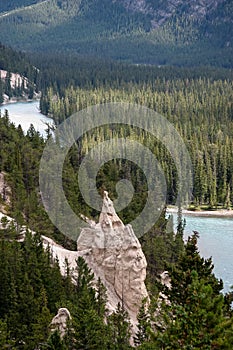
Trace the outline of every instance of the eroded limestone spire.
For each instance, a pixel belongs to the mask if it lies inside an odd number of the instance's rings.
[[[111,199],[109,198],[108,193],[107,191],[104,191],[103,200],[102,210],[100,214],[99,221],[100,224],[103,229],[110,229],[116,227],[124,227],[124,225],[123,223],[118,216],[113,205],[113,203]]]
[[[103,198],[103,204],[98,223],[94,226],[87,228],[83,228],[77,242],[77,251],[84,257],[86,261],[93,270],[96,276],[101,278],[106,287],[109,294],[109,300],[115,295],[115,302],[122,301],[131,315],[135,318],[141,304],[142,299],[148,296],[144,282],[146,277],[146,269],[147,263],[139,242],[135,234],[131,225],[125,225],[118,216],[114,208],[112,200],[108,196],[108,194],[105,190]]]

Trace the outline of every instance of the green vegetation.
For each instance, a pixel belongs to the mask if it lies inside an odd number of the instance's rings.
[[[215,10],[208,8],[206,16],[199,18],[196,14],[195,8],[183,3],[177,4],[176,9],[169,18],[164,21],[163,17],[170,8],[167,2],[147,1],[151,7],[150,11],[141,11],[139,5],[136,11],[128,10],[122,2],[107,0],[81,0],[77,1],[71,0],[25,1],[26,0],[3,6],[1,11],[13,9],[20,6],[21,8],[9,12],[6,16],[0,15],[0,41],[18,49],[36,52],[77,53],[94,57],[109,58],[116,60],[145,64],[192,66],[210,65],[222,67],[233,67],[232,56],[232,3],[228,1],[220,2]],[[26,6],[35,3],[31,8]]]
[[[26,224],[31,228],[40,233],[49,235],[68,248],[75,246],[60,234],[50,223],[40,202],[38,190],[38,164],[45,142],[35,131],[32,126],[24,137],[20,127],[16,127],[10,123],[6,112],[0,119],[0,134],[1,149],[0,170],[6,174],[6,180],[12,189],[11,204],[7,209],[9,214],[17,220],[17,227],[2,220],[0,262],[1,289],[0,316],[1,337],[0,341],[3,347],[14,349],[31,349],[41,344],[39,348],[62,349],[83,349],[83,343],[88,344],[87,348],[106,349],[129,349],[129,326],[127,314],[120,304],[117,311],[109,317],[106,325],[106,300],[105,293],[100,281],[98,282],[97,295],[93,288],[93,275],[82,259],[78,259],[77,266],[78,275],[76,288],[71,282],[71,273],[67,265],[67,276],[61,277],[57,261],[52,261],[49,251],[44,252],[39,235],[32,236],[28,232],[24,243],[18,243],[14,241],[21,233],[22,224]],[[146,235],[142,239],[142,245],[148,261],[148,273],[147,284],[149,289],[155,296],[162,289],[157,276],[166,268],[168,263],[174,266],[183,250],[182,235],[176,236],[171,232],[166,232],[166,220],[163,214],[156,226]],[[49,334],[49,323],[60,306],[68,307],[71,312],[73,321],[63,341],[57,333]],[[65,187],[71,203],[77,212],[86,212],[96,216],[74,194],[76,190],[75,181],[66,181]],[[72,149],[65,168],[66,178],[75,176],[75,157]],[[113,178],[107,172],[103,183],[111,189]],[[132,207],[132,212],[138,211],[135,200]],[[142,342],[152,339],[141,335],[140,338]],[[126,212],[124,216],[124,220],[129,220],[131,214]],[[145,332],[145,328],[141,327],[141,332]],[[4,205],[3,197],[0,205]],[[139,318],[143,319],[143,313]],[[152,320],[148,319],[149,325]]]
[[[3,94],[9,95],[9,98],[27,96],[32,99],[34,91],[38,92],[36,85],[37,83],[39,71],[31,64],[29,62],[25,55],[22,53],[17,52],[12,49],[0,44],[0,70],[4,70],[8,72],[4,80],[0,75],[0,105],[3,101]],[[20,84],[17,81],[16,84],[11,84],[11,79],[12,73],[18,73],[23,77],[27,79]]]
[[[194,171],[194,180],[193,203],[197,208],[201,205],[208,205],[210,209],[220,207],[229,209],[232,205],[233,182],[232,145],[233,126],[232,121],[232,80],[220,80],[200,78],[196,79],[164,79],[158,78],[153,81],[139,84],[124,83],[124,89],[107,87],[91,88],[68,88],[60,94],[52,88],[48,89],[46,94],[41,97],[41,110],[52,115],[56,124],[58,124],[78,110],[100,103],[121,101],[143,105],[148,107],[168,118],[174,125],[186,144],[192,160]],[[133,129],[127,130],[123,129],[118,132],[112,131],[112,136],[124,135],[130,138],[135,138],[152,150],[159,160],[166,175],[168,187],[167,198],[168,204],[174,204],[176,199],[178,181],[175,168],[171,158],[166,149],[166,145],[162,145],[149,134],[142,131]],[[89,134],[78,144],[81,148],[79,158],[75,158],[76,164],[79,164],[86,149],[90,149],[96,135]],[[129,165],[133,173],[132,177],[136,194],[139,188],[146,190],[145,185],[145,180],[133,165]],[[108,180],[112,177],[105,170],[100,174],[99,183],[108,186]],[[102,129],[97,131],[99,143],[104,140],[104,133]],[[118,162],[119,166],[115,176],[119,178],[119,174],[122,170],[122,164]],[[108,191],[113,192],[113,186]]]
[[[93,273],[82,258],[78,258],[75,275],[67,262],[65,276],[61,276],[58,260],[52,258],[49,249],[44,250],[41,238],[43,233],[69,249],[76,249],[76,243],[65,237],[52,225],[41,203],[38,174],[41,156],[46,142],[35,130],[32,125],[25,136],[21,127],[16,127],[10,122],[7,110],[0,118],[0,171],[9,190],[10,201],[6,202],[6,193],[0,194],[0,209],[8,213],[16,221],[8,222],[6,218],[1,219],[0,240],[0,348],[15,350],[72,350],[76,349],[123,350],[131,349],[129,319],[122,300],[115,312],[109,315],[106,304],[106,290],[99,279],[95,285]],[[52,115],[57,125],[75,112],[96,103],[123,101],[141,104],[159,112],[171,121],[183,138],[191,155],[194,168],[193,208],[204,206],[210,208],[222,207],[229,208],[233,205],[233,146],[232,71],[224,69],[199,68],[195,69],[141,66],[123,64],[71,55],[55,56],[35,56],[31,59],[39,71],[32,66],[23,55],[1,46],[0,67],[8,71],[7,81],[0,83],[0,94],[10,90],[9,84],[10,72],[18,72],[30,78],[42,92],[41,108],[44,113]],[[184,224],[180,210],[178,217],[177,234],[169,227],[165,209],[155,226],[140,239],[148,264],[146,281],[151,300],[149,310],[145,299],[138,314],[138,330],[133,341],[138,349],[159,350],[222,349],[231,350],[233,346],[233,333],[232,292],[224,296],[221,292],[223,284],[214,277],[212,261],[201,258],[197,249],[197,232],[184,245],[183,240]],[[96,219],[99,213],[85,204],[78,185],[78,170],[84,155],[96,141],[103,141],[106,134],[111,137],[126,137],[135,139],[153,151],[164,170],[168,184],[167,203],[175,203],[178,184],[176,168],[165,146],[149,134],[136,128],[107,128],[103,127],[86,134],[69,150],[63,170],[63,185],[68,200],[74,212]],[[147,196],[147,184],[143,172],[131,162],[117,159],[102,166],[98,173],[97,186],[100,193],[106,188],[113,199],[116,195],[115,185],[122,177],[132,181],[135,191],[131,204],[119,215],[125,223],[132,221],[142,210]],[[53,1],[54,8],[47,8],[52,1],[41,5],[36,23],[38,32],[42,24],[41,19],[45,14],[44,28],[49,24],[45,16],[54,14],[55,9],[59,22],[68,8],[75,21],[76,8],[73,2]],[[60,307],[66,307],[70,310],[72,318],[68,324],[67,333],[62,340],[58,331],[50,332],[50,322]],[[86,1],[78,8],[86,26],[88,17],[96,14],[98,2],[93,1],[89,7]],[[161,284],[159,276],[164,270],[168,271],[171,282],[171,289]],[[117,5],[109,16],[116,25],[121,8]],[[101,29],[110,29],[110,23],[102,23],[101,16],[96,18],[95,27],[101,23]],[[4,18],[17,30],[21,27],[19,19],[13,24],[12,16]],[[12,1],[6,10],[21,6],[20,1]],[[37,233],[23,232],[24,224]],[[139,16],[136,23],[145,26],[146,22]],[[164,32],[172,44],[173,38],[170,31]],[[120,34],[127,36],[123,31],[125,16],[123,16]],[[188,44],[188,37],[181,37],[183,43]],[[49,184],[48,190],[54,190],[53,184]],[[190,56],[182,57],[190,63]],[[23,38],[24,33],[18,32],[19,38]],[[24,241],[17,240],[25,234]],[[151,33],[144,34],[151,37],[155,34]],[[211,63],[218,62],[216,56]],[[93,41],[97,40],[95,31]]]
[[[1,349],[23,350],[42,349],[97,349],[129,349],[129,323],[126,312],[121,305],[110,317],[107,313],[105,289],[99,280],[96,290],[93,284],[93,275],[82,257],[77,258],[76,277],[76,285],[71,282],[71,273],[68,265],[66,275],[62,278],[58,262],[53,260],[50,254],[50,249],[44,250],[39,234],[33,236],[27,232],[23,244],[12,240],[16,233],[16,229],[11,224],[11,235],[7,226],[0,230],[0,339]],[[72,317],[64,340],[60,340],[60,335],[56,332],[51,334],[49,326],[59,307],[69,307]],[[5,236],[7,230],[8,240]]]
[[[144,328],[143,336],[137,338],[141,345],[138,349],[151,349],[155,350],[160,349],[186,349],[184,350],[193,349],[231,349],[233,344],[233,321],[232,312],[229,308],[232,298],[228,296],[223,296],[220,292],[222,287],[221,282],[216,279],[212,272],[213,268],[211,259],[205,260],[200,257],[197,250],[197,233],[189,238],[183,253],[178,260],[176,265],[168,268],[170,279],[171,277],[171,289],[165,286],[163,292],[163,297],[159,302],[155,301],[155,305],[151,305],[153,314],[153,307],[159,307],[160,311],[155,316],[149,317],[149,314],[140,319],[140,325],[146,325]]]
[[[82,257],[78,257],[75,276],[67,264],[65,276],[61,276],[58,262],[52,259],[48,248],[45,252],[39,235],[32,235],[27,231],[23,243],[15,242],[18,232],[17,227],[2,219],[2,228],[0,232],[0,339],[1,349],[23,350],[40,349],[62,350],[75,349],[131,350],[130,341],[130,326],[127,313],[122,304],[118,304],[117,310],[109,316],[106,306],[106,290],[99,279],[94,287],[94,276]],[[209,349],[231,349],[233,344],[232,332],[233,328],[233,317],[230,305],[233,299],[231,294],[225,296],[221,295],[222,282],[217,280],[213,274],[213,267],[211,259],[205,260],[200,257],[196,247],[198,235],[194,234],[186,244],[176,263],[168,266],[169,275],[171,280],[171,289],[165,286],[160,285],[158,290],[163,292],[163,297],[158,298],[158,294],[151,294],[151,303],[148,311],[144,301],[138,315],[138,331],[134,339],[135,345],[140,349],[186,349],[194,348]],[[66,335],[62,340],[58,331],[51,333],[49,325],[59,307],[68,307],[71,313],[72,319],[68,322]],[[71,282],[71,275],[75,278],[75,284]]]
[[[17,222],[19,226],[25,224],[32,229],[37,232],[54,238],[65,246],[72,249],[73,244],[60,234],[51,224],[41,203],[39,195],[39,164],[45,143],[45,141],[35,130],[32,125],[25,137],[20,126],[16,128],[9,120],[7,110],[4,115],[0,119],[0,172],[5,173],[6,183],[11,187],[11,198],[10,205],[5,206],[7,211]],[[4,206],[4,199],[0,197],[0,203]]]

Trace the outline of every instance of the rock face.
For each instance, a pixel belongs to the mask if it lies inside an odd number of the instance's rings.
[[[116,297],[109,298],[112,302],[114,309],[118,301],[122,301],[132,318],[135,318],[141,304],[142,299],[148,296],[144,282],[146,277],[146,269],[147,263],[139,242],[133,231],[131,225],[124,225],[116,213],[112,202],[108,196],[108,192],[104,192],[103,204],[102,211],[99,218],[99,223],[93,225],[89,228],[83,228],[77,242],[77,248],[79,255],[82,255],[94,272],[100,278],[107,288],[108,294]]]
[[[94,273],[96,281],[99,277],[106,288],[108,298],[107,307],[110,313],[115,311],[119,302],[123,303],[125,308],[128,312],[132,327],[132,337],[137,329],[137,315],[143,298],[148,298],[148,294],[144,283],[146,276],[146,269],[147,263],[139,242],[133,231],[131,225],[124,225],[116,213],[112,202],[109,198],[107,192],[104,192],[103,205],[98,224],[87,219],[89,227],[83,228],[77,242],[77,251],[70,251],[64,248],[46,236],[42,236],[43,245],[45,249],[49,248],[54,259],[58,258],[61,273],[65,275],[65,260],[68,261],[71,271],[75,275],[76,261],[79,256],[82,256]],[[50,326],[52,331],[58,329],[63,338],[66,331],[67,322],[71,317],[69,311],[65,308],[61,308],[53,319]],[[22,233],[26,232],[26,227],[22,227]],[[0,213],[0,219],[6,215]],[[7,216],[8,221],[13,219]]]
[[[0,210],[3,212],[5,212],[4,207],[11,204],[10,203],[11,190],[6,181],[6,174],[4,172],[0,172],[0,198],[2,202],[2,205],[0,202]]]
[[[17,73],[11,73],[11,88],[14,89],[16,87],[22,87],[23,83],[26,89],[27,88],[29,83],[28,80],[28,79]],[[0,69],[0,77],[4,82],[5,80],[7,75],[7,71],[5,70]]]
[[[170,279],[168,271],[164,271],[164,272],[160,274],[161,282],[161,284],[165,286],[170,289],[171,287],[171,279]]]
[[[65,308],[60,308],[58,311],[58,313],[53,319],[50,325],[51,330],[53,331],[58,330],[62,338],[65,334],[66,333],[67,323],[71,318],[71,316],[69,310]]]

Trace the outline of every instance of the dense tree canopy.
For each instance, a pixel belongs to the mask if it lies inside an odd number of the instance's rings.
[[[232,1],[219,1],[217,7],[204,4],[202,13],[197,10],[203,2],[195,1],[177,1],[174,7],[170,1],[155,1],[147,0],[142,3],[138,1],[128,1],[94,0],[15,0],[2,4],[2,11],[14,9],[5,16],[0,16],[0,40],[18,49],[34,52],[57,52],[77,53],[94,57],[106,58],[127,62],[145,64],[189,66],[195,66],[208,65],[232,68]],[[30,25],[30,32],[27,30]]]
[[[125,102],[134,103],[146,106],[165,116],[174,125],[186,144],[192,160],[194,171],[194,180],[193,203],[195,207],[205,205],[211,208],[223,207],[229,209],[232,205],[233,180],[232,175],[233,171],[232,136],[233,132],[232,115],[232,80],[213,80],[201,78],[197,79],[162,79],[158,78],[138,88],[137,84],[128,83],[122,88],[101,87],[97,88],[78,88],[71,87],[60,93],[50,87],[42,97],[41,102],[41,109],[52,116],[57,125],[75,112],[96,104],[110,102]],[[166,176],[168,185],[167,201],[171,204],[175,202],[178,181],[175,168],[171,158],[166,151],[166,145],[162,145],[149,134],[142,131],[130,130],[126,131],[124,126],[118,135],[126,135],[132,138],[137,137],[139,141],[150,148],[155,155],[159,158]],[[85,136],[79,145],[83,150],[90,149],[95,137],[94,134]],[[104,140],[104,134],[101,130],[97,130],[99,143]],[[137,186],[144,186],[145,182],[143,179]],[[134,182],[137,177],[135,168],[134,170]],[[113,137],[117,137],[117,132],[113,132]],[[107,181],[106,176],[103,181]]]

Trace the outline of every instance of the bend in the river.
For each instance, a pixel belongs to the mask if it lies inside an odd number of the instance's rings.
[[[4,112],[7,109],[9,113],[9,117],[11,122],[12,122],[17,126],[20,124],[24,132],[26,133],[32,123],[36,131],[40,132],[41,135],[46,136],[46,131],[47,127],[46,123],[53,124],[53,120],[44,115],[40,113],[39,106],[39,101],[33,101],[31,102],[22,102],[8,103],[0,107],[1,112],[2,116]]]

